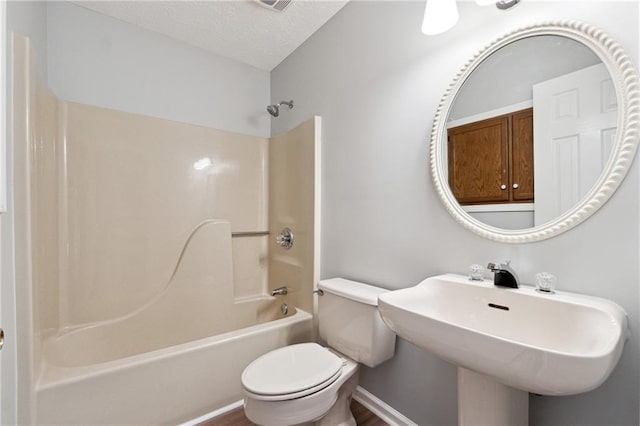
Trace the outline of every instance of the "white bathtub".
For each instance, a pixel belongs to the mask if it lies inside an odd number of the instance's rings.
[[[97,359],[68,356],[73,353],[93,353],[85,349],[93,345],[104,348],[104,340],[98,327],[93,335],[96,341],[91,343],[91,329],[80,337],[69,335],[50,339],[44,343],[42,371],[36,387],[36,424],[79,425],[147,425],[176,424],[190,420],[229,404],[242,398],[240,376],[244,368],[259,355],[281,346],[310,340],[312,333],[312,315],[299,310],[291,316],[219,335],[127,357],[94,363]],[[67,356],[59,356],[62,350]]]

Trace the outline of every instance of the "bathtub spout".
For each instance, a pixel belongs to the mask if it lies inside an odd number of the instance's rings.
[[[281,295],[285,295],[288,294],[288,290],[286,286],[285,286],[274,289],[274,290],[271,291],[271,296]]]

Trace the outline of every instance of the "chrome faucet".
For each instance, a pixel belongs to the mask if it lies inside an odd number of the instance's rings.
[[[504,264],[500,264],[490,263],[486,267],[494,273],[494,285],[504,287],[515,288],[519,288],[520,284],[519,279],[516,273],[510,265],[510,261],[508,259]]]
[[[271,291],[270,294],[271,296],[282,295],[287,295],[288,293],[288,289],[286,286],[282,286]]]

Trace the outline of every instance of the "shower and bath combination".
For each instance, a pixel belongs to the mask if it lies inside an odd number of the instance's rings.
[[[289,109],[293,109],[294,103],[293,99],[289,101],[281,101],[280,103],[267,106],[266,109],[273,117],[278,117],[279,115],[279,107],[283,105],[285,105],[289,107]]]

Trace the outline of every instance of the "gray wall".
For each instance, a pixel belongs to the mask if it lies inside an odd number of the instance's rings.
[[[37,51],[38,57],[38,61],[36,65],[39,77],[46,78],[47,72],[47,32],[46,19],[47,9],[45,1],[26,1],[12,0],[7,2],[7,12],[8,34],[12,32],[16,32],[30,37],[33,48]],[[10,40],[7,36],[7,47],[10,48]]]
[[[457,96],[450,113],[449,120],[456,120],[533,99],[533,86],[541,82],[600,63],[600,58],[587,47],[578,42],[560,36],[547,36],[523,39],[504,47],[493,54],[479,65],[467,80]]]
[[[521,245],[500,244],[479,238],[456,223],[446,212],[433,189],[428,163],[429,133],[438,102],[457,71],[477,50],[509,30],[541,20],[569,18],[590,22],[604,28],[624,44],[637,64],[639,11],[637,2],[524,2],[515,9],[504,13],[493,7],[480,8],[472,2],[458,2],[461,20],[453,30],[432,38],[419,33],[425,2],[351,2],[272,72],[272,100],[294,98],[297,108],[282,114],[272,125],[273,135],[285,131],[314,114],[323,116],[322,278],[341,276],[395,289],[412,286],[428,276],[446,272],[465,273],[469,264],[510,258],[525,283],[533,283],[534,273],[545,270],[558,275],[558,289],[606,297],[618,303],[628,312],[633,332],[618,366],[606,383],[592,392],[570,397],[531,397],[531,425],[639,425],[639,318],[639,177],[637,160],[616,194],[599,212],[575,229],[548,241]],[[456,425],[456,368],[400,340],[395,358],[375,369],[363,369],[361,385],[421,425]]]
[[[7,212],[0,215],[1,243],[0,255],[1,259],[1,290],[0,323],[6,332],[5,343],[2,353],[2,400],[0,406],[0,424],[17,424],[19,418],[21,422],[28,422],[30,418],[31,392],[31,372],[30,357],[31,349],[30,334],[27,329],[31,326],[30,311],[24,308],[24,303],[28,303],[28,295],[24,294],[26,290],[23,286],[16,286],[14,266],[13,203],[13,165],[11,160],[13,152],[11,125],[13,114],[10,101],[12,92],[10,83],[11,79],[11,33],[15,32],[27,35],[31,38],[33,48],[37,51],[40,59],[35,65],[37,74],[44,79],[47,74],[46,17],[46,6],[44,2],[31,2],[9,1],[6,6],[7,30],[5,40],[7,44],[7,131],[6,135],[7,151],[7,167],[0,166],[0,170],[6,170],[7,184]],[[16,309],[16,297],[21,308]]]
[[[50,2],[47,6],[47,29],[49,86],[57,96],[65,100],[110,108],[261,137],[269,137],[271,117],[264,110],[270,99],[269,72],[216,55],[164,36],[89,10],[68,2]]]

